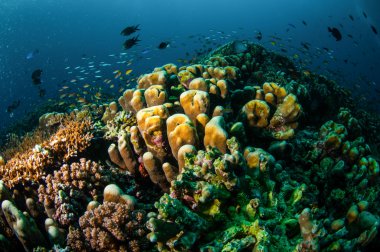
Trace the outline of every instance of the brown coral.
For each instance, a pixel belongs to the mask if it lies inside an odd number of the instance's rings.
[[[89,146],[92,135],[90,131],[92,124],[90,117],[85,117],[78,120],[74,114],[73,116],[67,116],[58,130],[47,140],[42,142],[40,145],[36,144],[33,149],[30,149],[22,153],[18,153],[4,165],[0,166],[0,176],[5,182],[8,187],[13,187],[17,184],[21,183],[24,184],[28,182],[36,182],[46,175],[46,168],[49,166],[54,165],[54,162],[67,162],[70,158],[75,157]]]
[[[131,211],[126,204],[111,202],[104,202],[103,204],[92,210],[86,211],[84,215],[80,218],[79,222],[86,240],[91,248],[96,251],[147,251],[147,247],[149,243],[146,237],[147,229],[145,226],[146,216],[145,212],[141,210]]]
[[[92,122],[90,118],[85,118],[82,120],[65,120],[62,125],[56,133],[50,139],[48,144],[48,148],[57,156],[64,161],[68,161],[72,157],[76,157],[78,153],[84,151],[90,144],[90,140],[92,139],[92,135],[89,131],[92,126]]]
[[[121,184],[127,184],[127,179],[116,169],[106,169],[95,162],[82,158],[79,163],[73,163],[70,165],[64,164],[59,170],[54,172],[54,175],[49,174],[46,178],[46,186],[40,185],[38,190],[39,194],[39,201],[43,203],[49,214],[62,225],[67,225],[78,218],[78,212],[84,211],[84,207],[90,200],[98,200],[101,196],[103,192],[103,188],[109,183],[117,181]],[[61,215],[71,215],[71,217],[67,218]]]

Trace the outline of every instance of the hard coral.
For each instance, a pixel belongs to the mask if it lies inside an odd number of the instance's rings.
[[[268,135],[279,140],[285,140],[294,136],[294,130],[298,125],[297,121],[302,111],[301,105],[297,101],[296,95],[288,94],[286,90],[274,83],[264,83],[263,87],[258,89],[255,88],[251,90],[252,94],[255,98],[245,104],[241,111],[241,118],[248,126],[264,130],[263,131],[264,135]]]
[[[4,165],[0,166],[0,176],[10,188],[18,184],[33,183],[37,182],[46,175],[46,168],[68,161],[70,158],[75,157],[89,146],[92,135],[90,131],[92,126],[91,119],[87,117],[79,120],[74,117],[68,116],[62,123],[57,131],[48,139],[30,149],[25,152],[17,154]]]
[[[136,210],[132,211],[128,206],[122,203],[109,202],[105,202],[101,205],[100,205],[94,209],[86,211],[84,215],[80,218],[79,222],[86,241],[91,249],[95,251],[148,251],[149,244],[146,238],[147,230],[145,226],[146,216],[145,212],[141,210]]]
[[[59,170],[54,172],[54,175],[50,174],[46,177],[46,185],[40,185],[38,190],[39,196],[39,201],[44,204],[45,208],[50,216],[62,225],[66,226],[78,220],[79,216],[84,210],[85,205],[92,200],[97,200],[102,197],[103,188],[110,183],[114,182],[118,182],[121,184],[128,184],[128,178],[115,168],[107,169],[95,162],[82,158],[79,163],[73,163],[70,165],[64,164]]]
[[[47,148],[60,160],[64,162],[68,161],[70,158],[78,156],[76,155],[83,151],[90,145],[90,141],[92,137],[90,130],[92,126],[92,122],[90,118],[85,118],[82,120],[74,120],[66,119],[62,124],[56,133],[49,139],[49,143],[47,143]]]

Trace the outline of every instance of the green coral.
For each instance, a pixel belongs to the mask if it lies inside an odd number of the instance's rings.
[[[231,154],[222,154],[216,149],[201,150],[195,155],[191,155],[186,158],[186,164],[183,171],[172,184],[169,195],[165,194],[156,205],[159,214],[151,218],[149,222],[152,240],[156,242],[159,251],[182,251],[186,250],[215,251],[243,251],[247,249],[266,250],[270,248],[270,238],[269,229],[284,227],[283,229],[293,236],[296,228],[288,220],[290,216],[285,212],[293,208],[303,196],[298,187],[291,188],[291,194],[285,198],[281,198],[286,192],[275,192],[275,182],[269,178],[269,173],[258,177],[249,175],[246,169],[235,169],[236,161],[233,155],[239,153],[239,143],[233,138],[227,141]],[[247,167],[243,157],[240,152],[240,163],[243,167]],[[305,185],[299,185],[301,189]],[[290,242],[295,244],[296,240]],[[283,235],[287,235],[285,231]]]

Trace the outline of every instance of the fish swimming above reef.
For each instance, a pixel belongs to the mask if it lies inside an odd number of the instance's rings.
[[[133,26],[129,26],[123,29],[120,34],[124,36],[127,36],[132,34],[141,29],[138,28],[139,25],[135,25]]]
[[[340,32],[337,28],[333,27],[334,28],[328,27],[328,30],[333,36],[336,40],[336,41],[340,41],[342,38],[342,36]]]
[[[306,21],[302,20],[302,22],[306,27],[307,25]]]
[[[46,94],[46,89],[44,89],[39,86],[39,97],[41,97],[41,98],[45,96]]]
[[[256,34],[255,38],[260,41],[262,38],[262,34],[259,30]]]
[[[136,36],[130,39],[128,39],[123,43],[124,49],[129,49],[138,44],[139,41],[142,41],[138,39],[138,36]]]
[[[311,49],[310,48],[310,43],[306,42],[301,42],[301,45],[307,50]]]
[[[248,51],[248,47],[246,41],[240,41],[236,40],[232,42],[233,49],[235,54],[244,53]]]
[[[354,21],[354,17],[351,15],[349,15],[349,18],[353,21]]]
[[[26,59],[29,60],[34,58],[39,52],[38,48],[37,50],[36,48],[35,50],[30,52],[26,55]]]
[[[21,102],[19,101],[21,100],[16,100],[18,101],[14,101],[7,107],[6,111],[7,113],[11,113],[16,109],[18,108]]]
[[[363,11],[363,15],[366,19],[367,18],[367,14]]]
[[[158,45],[158,49],[165,49],[169,47],[170,45],[170,43],[168,42],[162,42]]]
[[[378,33],[376,28],[372,25],[371,24],[371,28],[373,32],[377,35]]]
[[[40,69],[38,69],[34,71],[33,72],[31,76],[33,83],[33,84],[38,85],[42,83],[41,80],[41,75],[43,71]]]

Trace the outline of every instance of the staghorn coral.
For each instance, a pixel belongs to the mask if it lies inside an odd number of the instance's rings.
[[[78,153],[82,152],[89,146],[92,135],[90,132],[92,125],[91,119],[87,117],[80,121],[70,116],[62,122],[59,128],[49,139],[44,141],[40,144],[35,145],[34,148],[22,153],[18,153],[4,165],[0,166],[0,176],[10,188],[18,184],[35,183],[45,176],[47,167],[56,166],[55,159],[59,163],[68,161],[71,157],[76,157]]]
[[[21,154],[17,154],[4,165],[0,166],[0,176],[8,187],[13,187],[19,184],[23,184],[36,182],[42,178],[45,174],[45,168],[53,164],[53,161],[50,154],[48,150],[43,148],[39,145],[36,145],[33,149],[28,151]]]
[[[54,132],[54,130],[50,129],[52,130],[46,129],[38,128],[34,130],[34,131],[26,133],[25,135],[20,137],[14,134],[10,134],[7,141],[5,145],[7,147],[0,151],[4,160],[9,160],[13,157],[20,154],[28,151],[33,148],[36,144],[39,144],[47,140]]]
[[[49,140],[47,144],[47,148],[51,151],[53,155],[57,156],[59,160],[62,160],[63,162],[67,161],[71,158],[77,156],[77,154],[85,150],[89,146],[92,135],[90,132],[92,126],[92,122],[90,118],[85,118],[81,120],[65,120],[62,124],[58,130]]]

